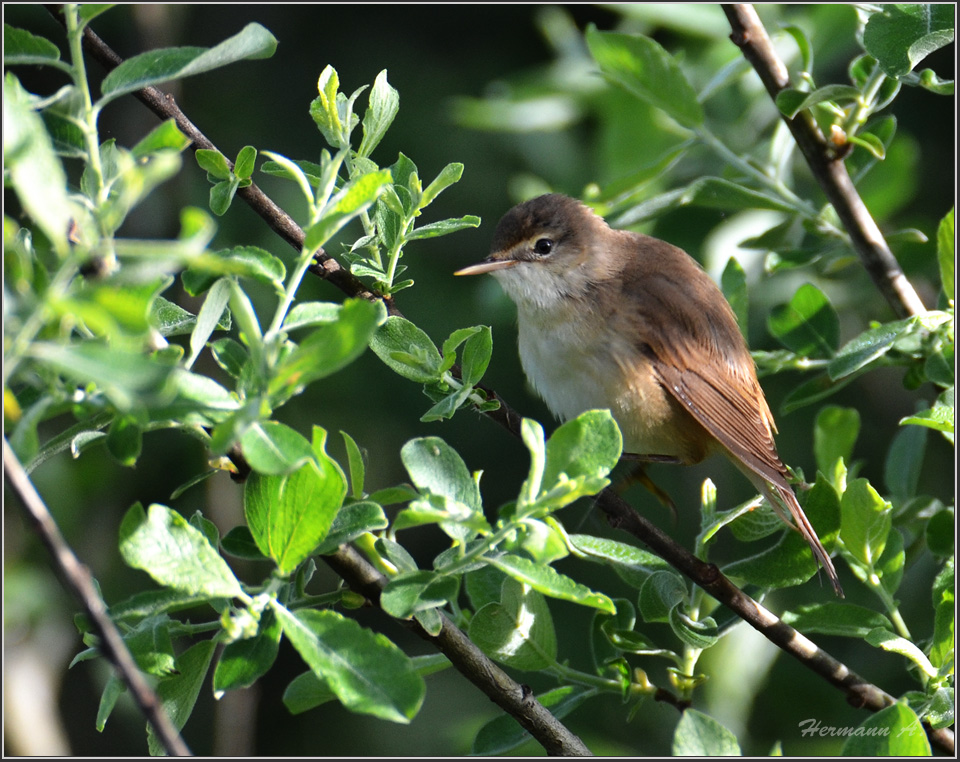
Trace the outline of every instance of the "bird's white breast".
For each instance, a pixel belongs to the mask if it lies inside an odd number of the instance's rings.
[[[678,443],[664,424],[670,409],[669,396],[648,371],[642,372],[646,361],[631,342],[631,337],[611,329],[603,310],[595,309],[580,299],[562,295],[562,288],[571,286],[569,273],[563,284],[541,271],[531,273],[523,265],[495,274],[518,308],[519,353],[525,375],[554,415],[563,420],[569,420],[590,409],[610,409],[624,436],[624,451],[630,453],[679,455]]]

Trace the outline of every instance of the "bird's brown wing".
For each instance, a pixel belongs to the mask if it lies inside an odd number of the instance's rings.
[[[755,366],[732,311],[719,289],[704,271],[683,251],[658,240],[643,237],[644,254],[624,274],[624,292],[633,298],[633,313],[644,327],[638,348],[647,356],[659,381],[705,429],[751,471],[770,481],[785,481],[786,469],[778,457],[773,438],[774,421],[756,377]]]
[[[775,424],[756,376],[754,363],[729,305],[712,280],[683,251],[670,247],[656,252],[670,260],[670,268],[650,266],[639,267],[625,279],[626,292],[637,294],[635,306],[641,320],[647,326],[639,347],[647,356],[660,383],[745,469],[758,477],[755,481],[779,514],[785,506],[817,559],[827,572],[836,591],[843,596],[833,564],[800,506],[787,480],[787,470],[778,455],[774,441]],[[629,287],[629,281],[643,278],[644,288]]]

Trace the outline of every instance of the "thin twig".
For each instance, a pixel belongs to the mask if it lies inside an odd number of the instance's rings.
[[[5,438],[3,442],[4,469],[8,481],[20,499],[27,517],[51,555],[56,569],[66,585],[81,603],[100,639],[99,649],[113,665],[121,679],[130,691],[143,714],[151,725],[168,755],[175,756],[191,756],[191,753],[167,715],[157,695],[145,681],[122,638],[109,616],[88,570],[78,559],[64,539],[58,527]]]
[[[608,490],[598,495],[598,504],[607,514],[614,526],[628,532],[660,555],[675,568],[715,597],[781,649],[789,653],[809,668],[846,692],[852,704],[876,710],[888,705],[892,699],[888,694],[857,675],[737,588],[712,565],[702,562],[638,514],[617,496]],[[147,88],[153,94],[141,100],[162,119],[175,118],[179,126],[201,147],[212,147],[212,143],[183,115],[170,98],[154,88]],[[282,229],[299,228],[294,221],[262,193],[243,196],[255,211],[299,252],[302,245],[302,232],[289,236],[279,231],[273,220],[279,216]],[[348,296],[370,298],[371,293],[364,284],[347,272],[348,277],[330,277],[329,272],[346,272],[328,257],[323,263],[323,272],[315,273],[329,279]],[[501,408],[485,414],[519,438],[522,417],[489,388],[477,386],[487,393],[489,399],[499,399]],[[122,60],[91,32],[84,40],[91,53],[110,70]],[[954,735],[949,729],[935,730],[926,726],[928,735],[936,747],[952,754],[954,749]],[[495,681],[480,688],[488,695],[497,690]],[[910,312],[902,300],[896,299],[894,310]],[[507,709],[521,724],[531,721],[522,712],[518,715]],[[534,734],[534,738],[546,748],[552,741]],[[399,315],[400,311],[390,304],[391,312]],[[461,664],[448,654],[455,665]],[[462,661],[471,658],[464,654]]]
[[[442,629],[437,636],[430,635],[414,620],[403,622],[421,637],[433,643],[438,650],[448,657],[455,668],[512,717],[540,743],[548,754],[556,756],[593,756],[588,747],[535,699],[530,689],[518,683],[485,655],[453,622],[441,613]],[[335,555],[321,557],[333,570],[347,582],[354,591],[363,595],[374,604],[379,606],[380,593],[388,581],[351,546],[342,546]]]
[[[855,187],[842,160],[831,150],[809,110],[803,110],[792,119],[781,114],[821,188],[850,236],[852,244],[876,286],[898,316],[902,318],[922,313],[926,308],[906,277]],[[745,4],[724,4],[723,8],[733,31],[731,38],[754,67],[774,102],[779,93],[790,86],[789,73],[778,56],[754,8]]]

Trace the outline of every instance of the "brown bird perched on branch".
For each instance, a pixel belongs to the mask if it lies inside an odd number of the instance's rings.
[[[797,501],[774,443],[775,423],[757,379],[755,366],[732,310],[718,287],[692,258],[675,246],[645,235],[610,228],[604,220],[583,204],[564,195],[548,194],[516,206],[502,217],[495,232],[490,256],[481,263],[458,271],[458,275],[492,273],[518,308],[520,358],[527,377],[553,413],[564,421],[594,408],[608,408],[622,430],[625,451],[638,460],[694,464],[717,452],[727,456],[760,490],[783,519],[800,530],[839,596],[842,592],[834,565]]]

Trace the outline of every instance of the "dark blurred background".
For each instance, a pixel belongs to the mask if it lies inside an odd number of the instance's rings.
[[[399,295],[398,308],[439,343],[456,328],[481,323],[494,327],[494,355],[485,382],[522,413],[552,426],[549,413],[525,385],[516,352],[513,307],[491,279],[455,279],[452,271],[485,257],[496,221],[517,200],[516,189],[532,176],[560,192],[579,196],[590,182],[609,182],[638,168],[630,155],[646,150],[628,104],[619,108],[620,122],[602,124],[589,113],[554,131],[524,134],[471,130],[453,120],[455,99],[483,97],[556,72],[557,48],[544,33],[558,18],[579,26],[636,28],[691,59],[725,62],[736,56],[722,15],[714,6],[636,6],[628,21],[611,6],[562,6],[496,5],[138,5],[118,7],[93,22],[94,29],[123,57],[167,45],[212,46],[256,20],[280,41],[273,59],[245,62],[173,84],[169,89],[192,121],[230,158],[245,145],[315,162],[325,146],[307,111],[321,70],[331,63],[348,95],[386,69],[400,96],[400,115],[373,157],[386,167],[402,152],[415,161],[426,184],[448,161],[465,164],[464,178],[428,209],[423,222],[476,213],[484,222],[478,229],[409,245],[403,262],[417,285]],[[498,710],[452,669],[430,677],[425,708],[407,728],[362,717],[332,704],[292,717],[278,700],[288,681],[305,667],[285,644],[275,667],[257,687],[215,702],[206,687],[184,735],[194,753],[252,755],[443,755],[468,753],[473,735]],[[51,727],[34,735],[51,739],[44,752],[101,756],[144,754],[143,720],[124,697],[102,735],[93,728],[97,704],[108,671],[101,661],[83,663],[64,673],[64,666],[82,646],[69,618],[74,608],[53,579],[41,550],[13,509],[5,515],[5,571],[6,707],[21,706],[40,728],[43,708],[29,703],[11,667],[22,664],[46,671],[47,678],[24,683],[53,686]],[[515,495],[529,465],[523,446],[491,422],[467,411],[446,422],[425,424],[418,419],[430,404],[417,385],[398,378],[370,352],[348,369],[311,387],[276,416],[306,434],[313,423],[330,431],[330,452],[345,463],[339,430],[347,430],[367,453],[368,491],[405,481],[398,450],[413,436],[440,435],[459,452],[471,470],[485,471],[481,486],[489,516]],[[205,468],[205,452],[183,435],[156,433],[148,436],[136,470],[126,470],[96,448],[75,462],[63,454],[37,470],[34,480],[79,556],[91,567],[110,603],[150,585],[146,576],[123,567],[115,548],[120,517],[133,501],[167,503],[187,517],[200,508],[225,532],[242,520],[239,486],[217,477],[171,501],[171,490]],[[864,718],[836,692],[744,627],[705,657],[714,680],[698,693],[699,706],[735,730],[745,753],[766,754],[779,738],[786,753],[838,753],[838,741],[802,739],[796,723],[814,716],[831,725],[855,725]],[[884,231],[916,227],[932,238],[955,193],[955,100],[907,88],[892,107],[899,121],[898,184],[869,179]],[[668,754],[677,711],[650,701],[630,723],[615,696],[592,701],[566,720],[597,754]],[[828,401],[858,407],[863,425],[856,453],[865,476],[882,485],[885,451],[900,418],[914,411],[915,396],[903,390],[900,370],[876,372]],[[700,484],[708,475],[717,483],[723,509],[748,498],[751,488],[727,463],[712,462],[690,469],[656,467],[651,473],[681,507],[676,525],[646,491],[629,491],[631,502],[689,546],[697,531]],[[797,22],[815,40],[817,84],[846,82],[845,66],[856,53],[852,6],[761,6],[768,27]],[[209,184],[187,151],[183,170],[134,213],[120,234],[140,238],[176,237],[179,211],[186,204],[206,207]],[[785,416],[777,410],[785,394],[804,379],[795,372],[763,381],[780,427],[783,460],[813,476],[812,429],[818,405]],[[685,248],[714,272],[704,242],[730,220],[716,211],[684,208],[642,228]],[[865,652],[863,644],[823,637],[827,649],[895,696],[911,686],[898,656]],[[239,201],[222,219],[214,246],[258,244],[290,262],[292,253]],[[131,147],[157,120],[134,98],[110,104],[101,118],[101,136]],[[586,670],[589,611],[553,601],[562,658]],[[751,342],[754,349],[775,348],[763,322],[772,304],[785,301],[805,276],[800,272],[752,293]],[[929,436],[921,491],[949,501],[953,492],[953,453],[938,435]],[[928,306],[937,304],[933,242],[896,250]],[[62,43],[61,29],[41,6],[4,6],[5,21]],[[383,615],[362,610],[360,622],[385,633],[412,655],[429,648]],[[253,179],[297,219],[305,209],[293,185],[257,173]],[[447,544],[440,531],[420,530],[403,536],[424,566]],[[843,329],[844,342],[866,327],[865,319],[891,319],[887,307],[873,294]],[[586,505],[574,505],[562,515],[569,530],[611,534]],[[558,566],[613,595],[635,596],[598,571],[565,561]],[[32,92],[48,93],[64,83],[46,72],[17,67],[16,73]],[[813,584],[779,594],[784,602],[827,599],[829,590]],[[300,298],[340,301],[343,295],[325,283],[306,282]],[[952,45],[925,62],[944,79],[953,79]],[[872,290],[864,278],[854,278],[856,291],[830,291],[840,309]],[[904,617],[932,624],[919,594],[903,601]],[[520,675],[537,691],[552,687],[541,675]],[[907,572],[929,585],[930,568]],[[13,746],[7,714],[8,752],[31,753]],[[266,570],[237,568],[255,580]],[[217,374],[209,357],[197,369]],[[651,666],[653,679],[664,680],[661,666]],[[322,567],[318,574],[331,585],[334,577]],[[95,83],[103,73],[90,64]]]

